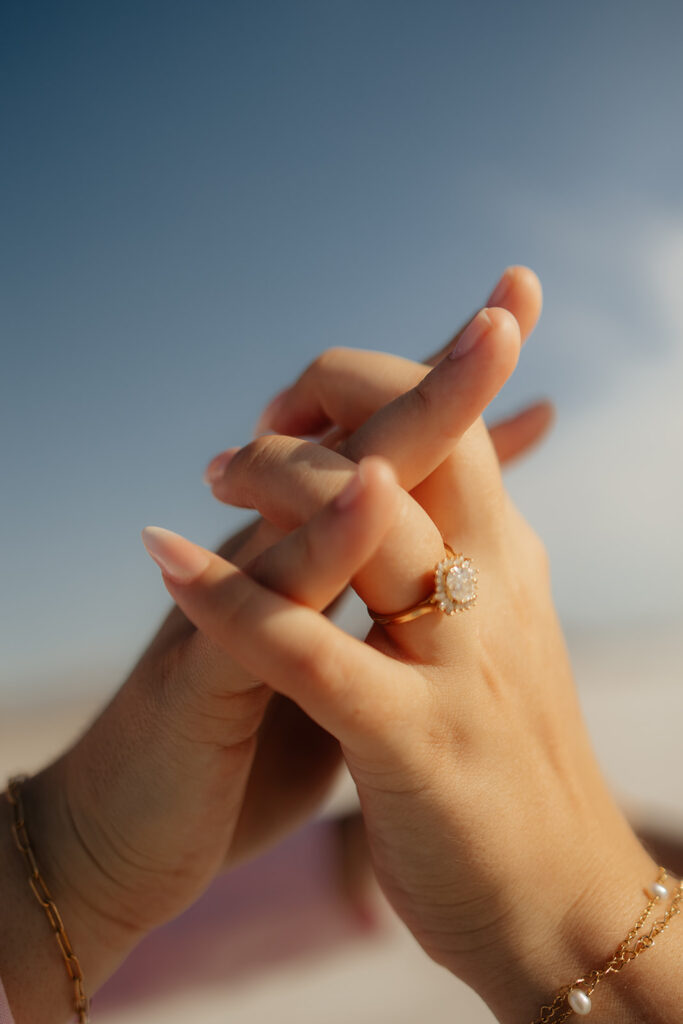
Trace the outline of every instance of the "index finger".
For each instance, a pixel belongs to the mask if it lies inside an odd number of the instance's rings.
[[[417,381],[412,389],[396,397],[392,382],[389,386],[392,402],[373,413],[339,448],[339,452],[355,462],[368,455],[380,455],[392,463],[402,487],[409,491],[422,481],[451,454],[458,440],[480,415],[514,370],[520,350],[520,332],[515,318],[504,309],[481,310],[460,338],[458,345],[433,370]],[[206,478],[218,500],[228,500],[224,474],[230,453],[224,453],[209,464]],[[336,394],[345,396],[353,407],[353,394],[351,388],[336,388]],[[290,426],[286,433],[296,433]]]
[[[370,453],[382,455],[394,464],[400,484],[410,491],[450,456],[456,444],[500,390],[515,368],[521,344],[519,327],[513,316],[504,309],[483,309],[473,319],[453,350],[413,388],[382,408],[361,426],[342,444],[340,451],[354,462]]]
[[[531,268],[520,265],[512,265],[504,271],[488,299],[485,305],[503,307],[513,314],[520,327],[521,339],[523,344],[535,327],[541,314],[543,301],[542,288],[539,278]],[[447,343],[423,361],[428,365],[433,367],[457,341],[468,325],[469,319],[451,338]]]

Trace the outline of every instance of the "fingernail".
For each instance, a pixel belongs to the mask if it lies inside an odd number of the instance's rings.
[[[256,437],[271,429],[273,422],[275,422],[279,411],[284,404],[285,398],[291,388],[287,388],[275,395],[266,406],[260,416],[254,428],[253,436]]]
[[[339,511],[346,511],[358,499],[364,489],[365,483],[363,475],[363,468],[360,464],[357,470],[342,492],[337,496],[334,502],[335,508]]]
[[[178,583],[186,584],[196,580],[209,565],[210,557],[206,551],[178,534],[163,528],[151,526],[142,529],[142,541],[148,553],[160,568],[163,574]]]
[[[457,342],[456,346],[451,351],[448,356],[449,359],[454,360],[470,352],[479,341],[488,331],[492,325],[491,319],[488,314],[488,310],[485,308],[480,310],[464,330]]]
[[[490,296],[487,303],[488,307],[500,305],[510,288],[512,281],[512,277],[511,268],[507,268],[502,275]]]
[[[235,447],[222,452],[211,460],[205,470],[202,478],[204,483],[210,486],[214,484],[223,477],[229,464],[240,449],[239,447]]]

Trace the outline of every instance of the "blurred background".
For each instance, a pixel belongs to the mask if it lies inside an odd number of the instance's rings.
[[[617,0],[572,4],[381,0],[308,2],[25,2],[0,5],[1,336],[0,419],[2,450],[0,769],[34,768],[59,749],[121,681],[167,606],[167,595],[138,538],[144,524],[161,524],[212,546],[245,519],[215,502],[200,481],[204,465],[221,448],[245,442],[264,403],[325,347],[346,344],[420,357],[439,345],[485,298],[508,263],[527,263],[539,273],[545,289],[545,313],[492,417],[548,395],[559,409],[555,432],[542,448],[508,472],[509,488],[550,549],[558,607],[568,632],[584,709],[604,768],[635,820],[683,837],[679,782],[683,588],[683,402],[683,136],[681,132],[683,8],[676,2]],[[284,956],[293,907],[269,914],[258,901],[235,917],[230,879],[221,891],[226,912],[213,925],[214,969],[201,982],[188,964],[184,991],[144,990],[154,963],[186,962],[188,945],[207,926],[199,911],[165,931],[148,951],[111,989],[108,1020],[152,1021],[175,1012],[217,1022],[234,1010],[254,1021],[337,1019],[413,1021],[491,1020],[476,998],[425,959],[381,906],[352,913],[338,894],[333,823],[315,825],[248,871],[255,890],[290,866],[309,886],[296,905],[310,907],[310,942]],[[233,921],[255,935],[250,970],[236,975]]]

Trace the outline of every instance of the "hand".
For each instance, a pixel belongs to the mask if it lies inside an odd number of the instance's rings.
[[[238,741],[234,731],[242,729],[240,697],[226,692],[226,705],[237,703],[238,712],[231,721],[228,711],[222,724],[224,734],[233,728],[233,743],[213,741],[210,722],[197,722],[190,678],[186,692],[167,686],[164,678],[156,678],[146,706],[132,687],[123,690],[75,749],[22,786],[25,819],[40,871],[63,920],[91,996],[147,929],[194,898],[219,870],[235,819],[230,802],[248,763],[243,750],[254,744],[253,735]],[[271,573],[279,555],[297,566],[290,592],[315,606],[332,598],[375,547],[389,524],[400,492],[389,466],[368,458],[359,468],[356,490],[286,538],[271,561]],[[0,803],[0,892],[3,906],[3,928],[0,932],[0,971],[17,1024],[53,1024],[70,1016],[72,992],[41,912],[28,885],[25,866],[13,845],[10,806],[4,798]],[[318,572],[321,542],[330,553],[329,571]],[[80,802],[93,788],[101,795],[102,805]],[[204,745],[187,735],[203,725]],[[315,564],[315,576],[309,576],[308,564]]]
[[[403,423],[396,433],[398,444],[386,448],[387,438],[375,438],[375,427],[371,427],[369,436],[346,439],[383,406],[417,386],[433,364],[455,346],[465,327],[423,366],[385,354],[339,349],[327,351],[304,372],[295,384],[270,404],[256,429],[276,428],[284,434],[332,430],[327,436],[345,454],[356,461],[365,454],[380,453],[392,458],[406,485],[419,479],[414,468],[408,469],[409,454],[402,441],[409,429]],[[229,856],[231,861],[247,858],[309,815],[326,793],[339,763],[338,743],[290,701],[277,693],[268,704]],[[525,452],[542,437],[552,422],[553,410],[548,402],[540,402],[491,427],[488,435],[501,465]],[[530,335],[540,315],[542,300],[540,281],[526,266],[507,269],[490,297],[513,314],[519,324],[522,343]],[[279,539],[283,532],[262,519],[254,524],[236,554],[225,548],[218,552],[242,567]],[[224,452],[209,464],[214,496],[222,498],[222,476],[226,463]],[[480,419],[459,443],[463,458],[467,461],[473,432],[486,437],[484,424]],[[484,406],[481,380],[472,392],[470,414]],[[433,479],[448,487],[453,464],[448,464]],[[170,616],[179,631],[193,629],[177,610]],[[237,679],[242,668],[233,662],[228,672]],[[425,472],[419,452],[414,462]],[[419,440],[425,426],[419,425],[417,435]],[[266,451],[270,442],[260,442]]]
[[[238,670],[229,657],[176,615],[171,616],[123,688],[75,746],[27,784],[24,798],[34,834],[43,839],[45,868],[55,896],[70,922],[71,941],[80,949],[89,984],[96,987],[146,931],[179,912],[200,894],[226,860],[235,856],[237,830],[258,803],[260,781],[254,754],[270,692],[256,675]],[[459,388],[469,379],[462,408],[454,408],[447,435],[442,434],[449,397],[448,386],[443,394],[447,404],[410,420],[419,429],[425,448],[424,472],[442,460],[514,367],[520,345],[516,320],[503,310],[491,310],[491,329],[476,353],[460,361]],[[368,423],[356,448],[357,458],[404,428],[405,400],[377,418],[377,434]],[[281,581],[281,589],[296,600],[315,604],[306,577],[300,573]],[[285,810],[290,820],[320,791],[321,782],[306,779],[299,794]],[[264,824],[252,812],[245,847],[282,827],[282,819]],[[336,763],[336,742],[316,727],[319,740],[317,767]],[[291,778],[291,759],[289,775],[270,776],[267,797],[271,804]],[[38,1024],[44,1000],[39,992],[27,1015]],[[245,534],[239,557],[247,559],[254,534]],[[309,729],[310,723],[299,717],[295,723]],[[248,791],[256,778],[255,800]],[[421,409],[420,389],[414,404]]]
[[[559,983],[604,960],[642,909],[642,889],[656,876],[656,866],[638,842],[600,776],[579,710],[561,632],[552,605],[545,552],[504,493],[494,452],[482,435],[474,435],[466,458],[462,454],[465,438],[443,467],[406,496],[386,537],[353,581],[362,599],[380,613],[392,614],[429,594],[432,567],[443,555],[442,539],[471,556],[481,572],[479,605],[474,611],[450,618],[434,613],[410,623],[373,628],[364,647],[320,616],[287,600],[267,577],[270,560],[281,569],[279,545],[262,555],[255,573],[246,574],[200,549],[171,542],[166,580],[170,593],[199,628],[277,691],[289,697],[339,740],[359,793],[377,875],[391,902],[427,951],[478,990],[502,1021],[530,1019]],[[353,469],[343,470],[339,454],[298,441],[270,438],[234,454],[220,483],[223,500],[255,508],[283,528],[297,527],[329,502]],[[435,374],[421,393],[425,407],[440,406]],[[177,572],[184,563],[191,567],[183,579]]]

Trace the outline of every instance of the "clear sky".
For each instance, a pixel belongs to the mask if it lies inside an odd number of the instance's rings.
[[[142,525],[156,522],[211,545],[244,517],[213,503],[200,478],[206,460],[226,445],[244,442],[262,404],[323,348],[341,343],[419,356],[432,348],[481,302],[505,265],[520,261],[535,267],[545,284],[546,312],[497,411],[507,411],[544,393],[557,401],[560,422],[543,451],[510,475],[511,490],[551,548],[559,607],[570,624],[680,622],[683,605],[682,511],[683,259],[682,6],[677,2],[456,2],[449,0],[334,2],[27,2],[0,5],[0,157],[2,566],[0,699],[10,700],[123,674],[167,604],[165,591],[138,538]]]

